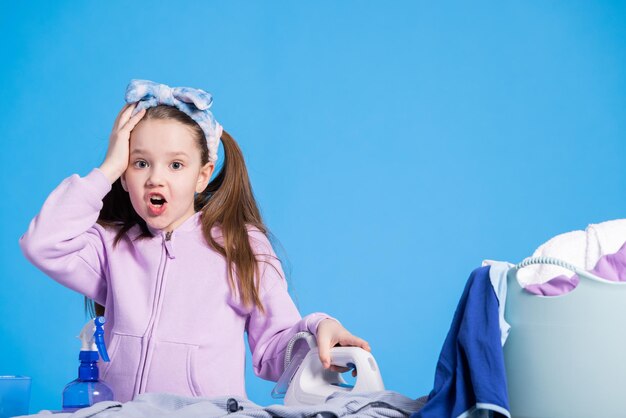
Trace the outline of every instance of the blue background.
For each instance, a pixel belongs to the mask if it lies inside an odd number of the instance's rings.
[[[518,262],[551,236],[598,222],[623,217],[626,180],[626,7],[624,3],[571,1],[487,2],[358,1],[186,2],[30,2],[0,2],[0,116],[2,178],[0,292],[0,374],[25,374],[33,377],[31,412],[60,407],[63,385],[76,377],[79,342],[74,338],[84,323],[82,297],[47,278],[23,258],[17,243],[49,193],[73,172],[83,176],[103,161],[113,120],[122,106],[124,90],[130,78],[144,78],[171,85],[203,88],[214,95],[214,115],[242,146],[264,219],[283,245],[292,293],[302,313],[325,311],[339,318],[349,330],[370,342],[388,388],[415,398],[430,392],[437,358],[468,274],[486,258]],[[273,384],[257,378],[248,370],[247,387],[251,400],[268,405]]]

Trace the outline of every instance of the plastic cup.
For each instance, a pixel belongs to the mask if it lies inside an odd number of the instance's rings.
[[[0,375],[0,418],[5,418],[28,414],[31,388],[31,378],[26,376],[4,375]]]

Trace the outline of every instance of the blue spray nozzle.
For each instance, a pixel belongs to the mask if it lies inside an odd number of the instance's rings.
[[[106,348],[104,340],[104,331],[103,326],[106,322],[105,316],[97,316],[94,321],[96,328],[94,335],[95,342],[99,353],[104,362],[109,362],[110,360]]]
[[[104,338],[104,329],[103,327],[106,322],[105,316],[99,316],[86,323],[78,338],[81,339],[82,343],[81,352],[94,352],[97,360],[97,355],[99,353],[104,362],[109,362],[110,360],[106,348]]]

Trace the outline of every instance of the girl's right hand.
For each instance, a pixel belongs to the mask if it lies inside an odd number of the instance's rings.
[[[130,134],[132,130],[142,118],[147,109],[143,109],[135,115],[131,117],[132,112],[136,107],[138,103],[127,103],[118,114],[116,119],[110,136],[109,145],[105,159],[100,168],[113,184],[127,169],[129,162],[129,147]]]

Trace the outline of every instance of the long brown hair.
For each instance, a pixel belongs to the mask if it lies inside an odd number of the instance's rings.
[[[233,138],[225,130],[221,137],[225,155],[221,168],[203,191],[196,194],[194,201],[194,211],[202,211],[201,217],[203,234],[208,245],[224,257],[228,266],[228,279],[232,291],[238,291],[241,300],[245,306],[255,306],[263,313],[264,309],[259,296],[259,278],[258,263],[249,240],[248,227],[256,227],[272,241],[275,241],[264,224],[254,196],[241,150]],[[117,179],[113,184],[111,190],[103,199],[103,205],[97,221],[102,226],[118,229],[114,242],[114,247],[134,225],[139,225],[142,232],[137,239],[153,237],[145,222],[136,212],[131,203],[129,195],[122,187],[121,180]],[[166,105],[159,105],[154,107],[148,108],[140,123],[146,120],[175,120],[189,127],[200,151],[202,165],[207,164],[209,155],[204,133],[201,128],[191,117],[174,107]],[[104,307],[85,297],[85,313],[91,317],[104,314]],[[218,243],[210,230],[215,226],[220,226],[223,244]]]

